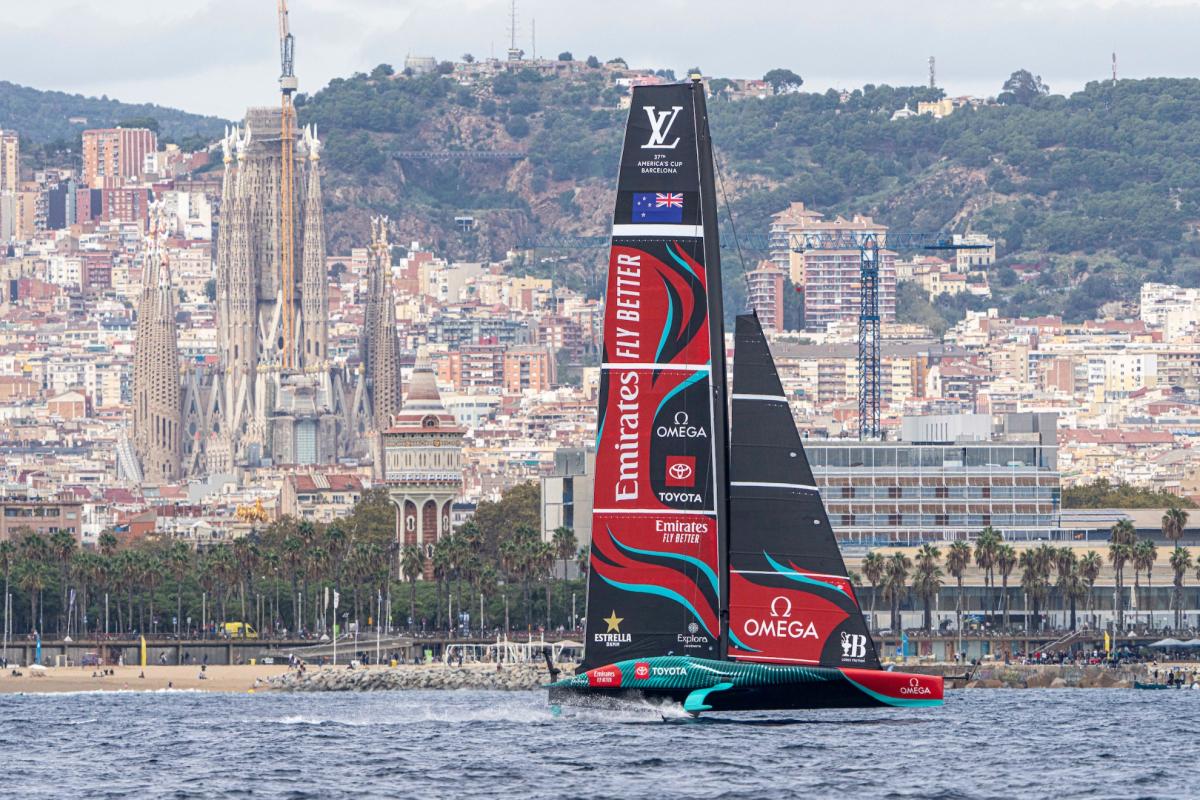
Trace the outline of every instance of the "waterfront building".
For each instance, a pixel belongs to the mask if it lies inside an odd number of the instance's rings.
[[[818,485],[824,497],[833,527],[842,542],[873,545],[974,538],[984,527],[993,527],[1010,540],[1050,539],[1059,537],[1060,477],[1057,466],[1056,419],[1054,414],[1014,414],[1005,416],[999,432],[992,432],[990,415],[961,414],[904,418],[901,440],[880,442],[808,439],[804,444]]]
[[[90,129],[82,132],[83,184],[91,188],[117,187],[128,179],[141,177],[147,155],[157,152],[157,135],[151,130],[143,128],[113,128],[109,129]]]
[[[771,333],[784,330],[784,272],[769,259],[760,263],[757,268],[747,274],[747,303],[757,314],[764,331]]]
[[[859,248],[836,249],[810,248],[798,252],[797,243],[807,236],[859,237],[874,233],[881,243],[886,241],[887,226],[875,223],[870,217],[855,215],[849,220],[839,216],[827,221],[822,214],[806,209],[802,203],[792,203],[788,208],[773,215],[769,232],[770,260],[779,270],[787,270],[791,281],[804,292],[804,328],[820,332],[830,323],[856,321],[859,316],[861,256]],[[895,320],[896,252],[880,249],[879,280],[879,309],[882,322],[888,323]]]
[[[382,478],[390,498],[397,508],[397,539],[401,546],[413,544],[421,547],[427,560],[432,559],[433,547],[439,539],[451,531],[451,512],[454,501],[461,495],[463,484],[463,430],[442,403],[434,372],[426,353],[420,352],[413,370],[402,409],[392,416],[392,425],[380,434],[383,465]]]
[[[594,478],[595,474],[595,447],[565,447],[555,450],[553,466],[549,472],[541,477],[541,533],[543,541],[552,541],[554,531],[560,527],[566,527],[574,532],[579,546],[586,547],[591,543]]]
[[[328,523],[351,513],[355,504],[360,500],[364,489],[362,480],[358,475],[316,472],[305,474],[290,474],[283,481],[280,494],[280,511],[282,515],[313,522]]]
[[[62,531],[67,532],[74,536],[77,542],[81,540],[83,520],[83,505],[69,492],[41,493],[20,489],[6,489],[0,495],[0,541],[11,540],[28,530],[45,536]]]
[[[0,193],[17,191],[20,187],[20,154],[19,137],[16,131],[8,130],[0,130]]]

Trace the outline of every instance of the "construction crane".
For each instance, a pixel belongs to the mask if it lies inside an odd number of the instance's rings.
[[[790,233],[785,237],[753,235],[740,237],[741,249],[764,250],[785,246],[798,253],[810,250],[839,250],[859,253],[860,266],[858,341],[858,403],[860,440],[876,440],[881,438],[880,412],[882,395],[881,372],[881,319],[879,307],[880,250],[902,251],[921,250],[947,251],[987,249],[992,245],[957,243],[945,234],[922,232],[904,232],[838,231],[831,233]],[[606,236],[585,236],[544,234],[517,242],[518,249],[584,249],[609,247],[611,239]],[[732,247],[731,238],[722,236],[721,243],[723,250]]]
[[[280,42],[281,74],[279,80],[281,92],[281,243],[282,311],[283,345],[281,353],[282,368],[287,369],[294,367],[295,295],[295,237],[294,224],[295,206],[295,153],[295,110],[292,97],[298,85],[294,72],[294,40],[289,28],[287,0],[278,0],[278,17]]]
[[[810,250],[858,251],[860,270],[857,364],[858,368],[858,393],[859,439],[864,441],[881,439],[880,417],[882,396],[881,373],[881,319],[879,305],[879,286],[881,263],[881,250],[923,250],[954,251],[968,249],[987,249],[991,245],[958,243],[942,234],[911,232],[840,231],[834,233],[793,234],[791,240],[792,249],[800,254]]]

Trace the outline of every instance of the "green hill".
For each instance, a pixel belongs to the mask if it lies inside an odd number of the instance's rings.
[[[943,120],[925,116],[892,121],[893,111],[941,94],[922,87],[867,86],[844,99],[836,93],[798,93],[739,101],[715,99],[710,104],[713,132],[734,218],[741,233],[764,233],[771,214],[796,199],[829,214],[867,213],[899,230],[987,231],[999,239],[999,263],[991,276],[997,304],[1011,314],[1061,313],[1073,320],[1091,316],[1105,303],[1130,299],[1144,280],[1172,280],[1200,286],[1200,256],[1193,232],[1200,204],[1200,80],[1150,79],[1095,83],[1068,97],[1033,92],[1001,95],[1008,104],[959,109]],[[300,98],[302,121],[318,123],[325,142],[333,247],[365,240],[367,215],[383,211],[397,220],[403,239],[420,239],[456,256],[498,255],[517,239],[540,232],[598,234],[607,230],[624,113],[616,108],[622,90],[607,83],[603,68],[549,80],[528,71],[466,88],[440,76],[402,77],[383,66]],[[579,251],[535,266],[592,289],[598,254]],[[418,150],[523,150],[527,159],[418,160],[392,157],[395,152]],[[954,319],[973,298],[931,306],[909,290],[901,303],[908,317]],[[1019,282],[1013,264],[1035,264],[1035,280]],[[453,224],[455,215],[474,215],[477,226],[464,234]]]
[[[220,136],[226,122],[218,118],[192,114],[176,109],[149,104],[127,104],[105,97],[97,98],[54,91],[43,91],[0,80],[0,129],[15,129],[23,139],[34,145],[52,145],[65,142],[69,147],[84,129],[113,127],[123,122],[155,120],[162,140],[180,142],[197,137],[206,142]],[[72,118],[86,121],[72,122]]]

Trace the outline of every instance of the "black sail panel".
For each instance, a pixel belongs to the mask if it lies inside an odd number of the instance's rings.
[[[729,562],[730,566],[728,656],[735,660],[879,669],[879,661],[795,425],[766,340],[755,315],[737,317],[734,352],[730,470]]]
[[[605,301],[593,519],[583,668],[588,670],[625,659],[674,654],[718,658],[721,641],[721,541],[718,531],[725,507],[724,459],[728,448],[722,407],[714,404],[714,389],[724,378],[714,365],[714,341],[720,341],[719,273],[706,233],[713,220],[707,211],[711,182],[705,178],[703,88],[696,84],[638,87],[633,92],[620,165]]]

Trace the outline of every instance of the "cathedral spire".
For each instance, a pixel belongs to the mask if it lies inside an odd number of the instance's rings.
[[[401,391],[399,351],[390,265],[390,249],[387,236],[387,216],[372,218],[372,236],[364,332],[363,351],[367,377],[370,390],[376,430],[383,430],[391,426],[391,417],[401,408]]]
[[[302,342],[301,362],[306,367],[320,364],[327,359],[327,302],[324,231],[319,166],[321,144],[314,126],[304,128],[303,139],[309,162],[304,208],[304,214],[301,289]]]
[[[150,238],[151,246],[146,256],[136,329],[133,384],[133,441],[146,483],[159,485],[181,478],[182,442],[182,404],[174,303],[168,260],[158,243],[158,217],[162,209],[156,209],[151,224]]]

